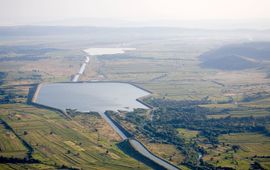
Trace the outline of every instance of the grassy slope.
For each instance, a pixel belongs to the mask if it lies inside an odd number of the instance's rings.
[[[34,149],[33,157],[39,160],[47,166],[56,166],[66,165],[72,167],[80,167],[88,169],[90,168],[95,169],[137,169],[137,161],[127,156],[114,145],[119,141],[119,137],[115,133],[99,116],[91,115],[81,115],[73,120],[67,120],[55,112],[36,108],[31,106],[20,104],[13,105],[11,104],[0,106],[1,118],[7,122],[15,131],[19,135],[29,143]],[[13,155],[15,156],[21,153],[20,149],[18,150],[14,150]],[[147,169],[144,165],[140,165],[140,169]],[[86,123],[85,121],[91,122],[95,122],[95,124]],[[106,132],[110,132],[110,135],[105,135]],[[27,135],[24,135],[24,131],[27,131]],[[13,166],[18,167],[18,165],[10,165]]]
[[[19,139],[17,138],[13,132],[5,128],[3,124],[0,124],[0,146],[1,150],[0,155],[4,157],[8,157],[15,156],[18,158],[23,158],[26,156],[27,150],[23,145]]]

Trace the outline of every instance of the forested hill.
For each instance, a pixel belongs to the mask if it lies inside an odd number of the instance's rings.
[[[270,56],[270,42],[254,42],[250,43],[236,44],[231,45],[227,45],[217,49],[212,50],[202,54],[200,57],[201,62],[201,66],[207,68],[211,68],[225,70],[240,70],[254,68],[258,67],[259,68],[269,68]]]

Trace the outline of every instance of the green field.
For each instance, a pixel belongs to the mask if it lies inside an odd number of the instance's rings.
[[[0,133],[1,142],[0,140],[0,146],[1,150],[0,155],[4,157],[11,157],[11,156],[20,158],[24,158],[26,155],[27,150],[23,145],[19,139],[17,138],[13,132],[5,128],[5,127],[2,123],[0,126],[1,135]]]
[[[1,115],[0,117],[10,125],[14,129],[16,133],[31,145],[34,149],[33,158],[40,160],[43,164],[35,166],[50,166],[55,168],[64,165],[70,167],[77,167],[89,169],[120,169],[147,169],[144,165],[140,164],[138,168],[138,162],[127,156],[121,151],[120,151],[116,145],[120,140],[119,136],[97,115],[81,115],[77,116],[72,120],[67,120],[59,113],[21,104],[9,104],[0,106]],[[1,138],[1,148],[5,146],[5,150],[0,151],[2,155],[9,156],[5,153],[10,152],[10,156],[20,156],[25,149],[22,145],[19,140],[15,138],[13,141],[8,140],[6,141]],[[12,167],[18,167],[18,165],[8,165]],[[12,145],[12,150],[8,148]],[[30,168],[35,165],[29,165]],[[11,143],[3,143],[8,141]]]
[[[252,133],[240,133],[238,134],[234,134],[224,135],[219,138],[220,143],[215,150],[209,148],[209,153],[204,159],[217,166],[221,166],[232,167],[238,169],[248,169],[251,163],[255,161],[259,162],[265,169],[270,169],[270,163],[269,165],[270,158],[262,158],[270,154],[270,138],[266,136],[258,134]],[[235,152],[232,148],[233,144],[241,147]]]
[[[191,140],[196,138],[199,134],[199,132],[194,130],[190,130],[182,128],[178,128],[177,130],[178,130],[180,136],[185,139],[186,142],[190,142]]]

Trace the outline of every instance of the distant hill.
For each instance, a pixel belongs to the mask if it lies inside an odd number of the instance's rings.
[[[270,64],[270,42],[253,42],[251,43],[235,44],[231,45],[227,45],[220,48],[209,51],[205,53],[200,56],[201,63],[201,67],[217,69],[226,70],[240,70],[254,68],[258,67],[263,68],[268,68]]]

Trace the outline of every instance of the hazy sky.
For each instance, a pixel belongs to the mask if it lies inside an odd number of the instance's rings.
[[[77,18],[100,18],[121,19],[137,21],[146,20],[200,20],[241,19],[247,20],[250,19],[270,19],[270,0],[0,0],[0,25],[32,24],[49,21],[58,20]]]

